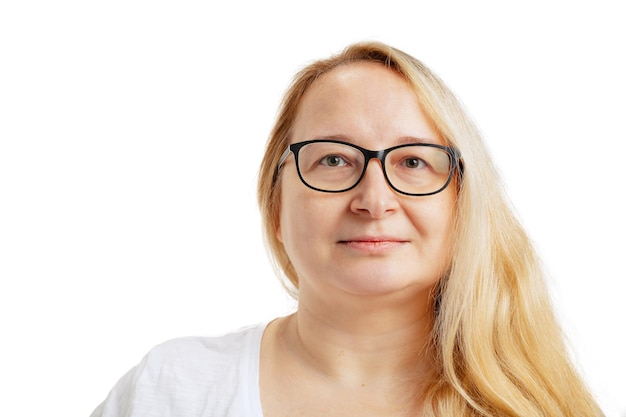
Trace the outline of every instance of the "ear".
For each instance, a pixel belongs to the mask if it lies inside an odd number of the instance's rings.
[[[280,224],[281,223],[279,223],[276,229],[276,236],[279,242],[284,243],[283,241],[282,234],[282,230]]]

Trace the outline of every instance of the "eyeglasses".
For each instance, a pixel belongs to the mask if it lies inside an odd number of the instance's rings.
[[[289,145],[280,158],[277,171],[281,169],[289,154],[293,153],[299,178],[307,187],[322,192],[337,193],[350,190],[357,186],[364,176],[369,160],[376,158],[381,162],[384,176],[390,187],[399,193],[412,196],[423,196],[435,194],[445,189],[451,181],[456,167],[462,172],[459,152],[454,148],[428,143],[404,144],[381,150],[373,151],[342,141],[322,139],[299,142]]]

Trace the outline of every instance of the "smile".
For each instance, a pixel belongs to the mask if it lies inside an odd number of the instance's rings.
[[[362,252],[375,253],[379,253],[391,250],[404,245],[409,242],[406,240],[389,237],[359,237],[345,240],[340,240],[338,243],[348,248],[357,250]]]

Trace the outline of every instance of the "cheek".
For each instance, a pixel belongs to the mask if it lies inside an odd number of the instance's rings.
[[[447,249],[452,241],[455,215],[455,193],[448,193],[446,189],[441,193],[430,197],[435,198],[418,201],[411,207],[409,215],[414,225],[420,234],[438,247],[444,246]]]
[[[317,217],[312,209],[310,204],[298,201],[298,199],[286,199],[285,204],[283,204],[280,216],[280,224],[277,233],[286,254],[301,280],[303,275],[311,268],[312,259],[317,259],[321,247],[320,242],[322,242],[320,228],[315,226]]]
[[[443,195],[435,215],[438,226],[437,232],[440,236],[440,241],[441,249],[444,253],[445,257],[448,258],[451,256],[451,250],[454,239],[454,227],[456,216],[456,194],[450,190],[450,192]]]
[[[278,239],[285,247],[288,250],[295,245],[300,245],[310,239],[311,232],[315,230],[315,224],[320,221],[320,215],[319,204],[309,190],[299,184],[294,182],[292,178],[284,178],[281,187],[281,206],[279,214],[279,221],[276,233]]]
[[[299,265],[310,262],[314,259],[319,262],[327,256],[332,247],[333,242],[337,239],[337,232],[340,228],[343,216],[348,206],[345,199],[338,195],[321,193],[307,188],[299,182],[298,178],[285,178],[281,190],[281,206],[278,229],[276,233],[292,263]]]
[[[295,197],[285,199],[281,208],[280,221],[277,233],[279,238],[283,244],[290,245],[309,242],[313,241],[319,236],[325,233],[326,225],[330,222],[329,207],[322,202],[300,196],[293,196]]]

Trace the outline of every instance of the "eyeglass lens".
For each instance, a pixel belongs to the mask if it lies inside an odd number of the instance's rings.
[[[330,142],[312,142],[299,149],[297,160],[299,173],[303,181],[310,187],[324,191],[336,192],[350,189],[358,183],[365,171],[365,155],[358,149],[346,144]],[[449,180],[451,173],[451,161],[450,156],[446,150],[436,147],[415,144],[404,146],[394,149],[387,154],[384,163],[384,168],[388,182],[400,192],[411,194],[428,194],[436,192],[445,187]]]

